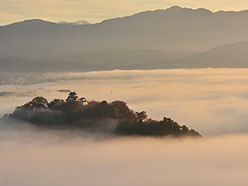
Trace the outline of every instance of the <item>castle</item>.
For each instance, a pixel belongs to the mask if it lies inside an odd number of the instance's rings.
[[[69,102],[77,102],[83,105],[88,105],[88,104],[87,100],[83,97],[82,98],[78,98],[77,94],[75,93],[77,92],[70,92],[66,100],[67,104]]]

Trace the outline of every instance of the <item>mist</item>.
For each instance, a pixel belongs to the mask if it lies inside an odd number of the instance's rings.
[[[7,113],[13,112],[14,108],[27,102],[37,96],[42,96],[51,101],[56,98],[61,99],[67,99],[68,90],[77,92],[80,97],[85,97],[89,101],[93,100],[100,101],[105,100],[109,102],[116,100],[121,100],[126,102],[129,107],[135,111],[146,111],[149,117],[160,121],[164,116],[169,117],[176,121],[181,125],[185,125],[196,130],[204,136],[212,136],[224,134],[247,133],[248,129],[247,123],[248,115],[247,99],[248,95],[247,83],[248,83],[247,69],[182,69],[180,70],[132,70],[124,71],[120,70],[78,73],[50,73],[41,75],[37,74],[32,74],[16,76],[8,79],[7,75],[0,88],[0,100],[1,106],[0,111],[0,115]],[[6,94],[6,92],[11,92],[11,94]]]
[[[114,18],[95,24],[78,26],[74,25],[63,25],[39,19],[27,20],[0,27],[0,165],[0,185],[7,186],[100,186],[125,186],[129,185],[156,186],[219,186],[248,185],[247,175],[248,167],[246,142],[248,141],[248,80],[247,55],[248,45],[246,41],[248,37],[247,11],[233,12],[212,12],[203,8],[193,9],[174,6],[165,10],[146,11],[121,18]],[[81,130],[67,127],[53,128],[38,127],[30,123],[2,116],[13,112],[17,106],[23,105],[37,96],[42,96],[50,102],[55,99],[66,99],[70,91],[76,92],[79,97],[84,97],[89,101],[105,101],[109,103],[116,100],[124,101],[135,112],[145,111],[150,119],[161,120],[165,117],[200,133],[204,138],[140,137],[120,137],[108,132],[114,130],[118,120],[100,120],[107,123],[106,132]],[[135,69],[163,69],[167,70],[132,70]]]
[[[29,186],[58,185],[62,186],[73,185],[100,185],[104,186],[125,185],[170,185],[179,186],[183,185],[187,186],[198,185],[206,186],[211,185],[215,186],[223,185],[227,186],[238,185],[248,185],[247,179],[248,163],[246,156],[248,152],[244,145],[248,138],[248,134],[240,135],[229,135],[214,137],[203,139],[183,139],[157,138],[99,138],[99,136],[89,135],[72,131],[53,131],[41,130],[27,124],[19,125],[9,123],[8,128],[1,123],[0,138],[0,184],[11,186]]]
[[[31,75],[33,74],[15,76],[10,79],[6,76],[0,87],[0,115],[13,112],[16,106],[22,105],[37,96],[43,96],[50,101],[56,98],[65,100],[69,91],[76,91],[79,96],[84,96],[89,101],[93,100],[100,101],[105,100],[109,102],[116,100],[124,100],[131,109],[139,112],[145,110],[150,118],[161,120],[164,116],[170,117],[181,125],[185,125],[198,131],[205,138],[199,139],[183,139],[136,137],[119,137],[97,133],[93,134],[75,130],[51,130],[38,128],[30,124],[15,120],[0,120],[0,185],[16,186],[71,185],[109,185],[150,185],[165,185],[176,186],[209,185],[218,186],[247,185],[248,162],[246,157],[248,152],[244,145],[248,139],[247,115],[248,93],[247,84],[248,80],[247,69],[197,69],[186,70],[182,70],[119,71],[121,70],[96,72]]]

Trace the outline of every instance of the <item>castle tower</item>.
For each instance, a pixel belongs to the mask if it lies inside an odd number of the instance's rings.
[[[67,99],[66,98],[66,102],[71,102],[72,101],[76,102],[79,101],[78,98],[77,94],[75,93],[77,92],[70,92]]]

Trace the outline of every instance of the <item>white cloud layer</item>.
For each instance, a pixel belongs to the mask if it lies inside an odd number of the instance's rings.
[[[5,93],[0,96],[0,114],[13,111],[15,106],[23,104],[37,95],[44,96],[50,101],[55,98],[65,99],[68,93],[57,91],[61,89],[76,91],[79,96],[84,96],[89,100],[108,101],[123,100],[132,108],[137,111],[146,110],[149,116],[156,119],[160,119],[164,116],[169,117],[198,131],[204,135],[205,139],[188,139],[180,140],[164,138],[160,139],[150,138],[115,138],[96,135],[94,136],[77,131],[49,131],[38,129],[31,125],[18,122],[8,123],[0,120],[0,185],[7,186],[42,186],[46,185],[57,186],[66,186],[70,185],[77,186],[85,185],[98,186],[124,186],[128,185],[157,186],[190,186],[194,185],[209,186],[231,186],[235,185],[244,186],[248,185],[247,175],[248,166],[246,142],[248,141],[248,129],[247,125],[248,101],[248,69],[199,69],[195,70],[163,70],[141,71],[115,71],[59,74],[31,75],[1,79],[0,93],[5,92],[13,92],[9,94]]]
[[[186,186],[198,185],[205,186],[216,186],[223,185],[228,186],[239,185],[244,186],[248,184],[247,176],[248,166],[247,156],[248,150],[244,145],[248,139],[248,135],[224,136],[202,139],[188,139],[182,140],[143,138],[125,138],[103,139],[92,137],[85,137],[84,134],[74,134],[70,132],[38,131],[27,126],[23,128],[18,127],[5,129],[1,126],[0,135],[0,184],[11,186],[42,186],[46,185],[59,186],[66,186],[71,185],[78,186],[83,185],[100,186],[117,186],[136,185],[153,186],[151,185]]]
[[[0,92],[14,92],[9,96],[0,96],[0,116],[7,112],[12,112],[16,106],[21,105],[38,95],[46,97],[50,101],[55,98],[66,99],[68,93],[64,92],[58,92],[59,89],[69,89],[77,92],[79,96],[83,96],[90,100],[95,100],[99,101],[106,100],[109,102],[116,100],[124,100],[134,111],[147,111],[148,116],[155,119],[160,120],[165,116],[173,119],[181,125],[185,125],[198,131],[205,136],[235,133],[248,133],[248,106],[248,91],[247,84],[248,82],[247,69],[203,69],[185,70],[162,70],[140,71],[110,71],[79,73],[32,75],[27,75],[15,77],[10,77],[4,76],[0,80],[1,84],[7,84],[0,86]],[[13,83],[16,85],[9,85],[8,83]]]

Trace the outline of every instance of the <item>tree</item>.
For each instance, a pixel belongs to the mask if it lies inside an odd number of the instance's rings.
[[[148,117],[145,111],[141,111],[143,112],[135,112],[135,113],[137,120],[137,121],[142,120],[142,121],[146,121]]]
[[[48,103],[49,104],[47,100],[48,99],[43,98],[45,97],[41,97],[37,96],[39,97],[35,97],[32,101],[38,104],[40,104],[44,106],[44,107],[48,107]]]
[[[115,101],[110,104],[112,105],[117,108],[118,108],[120,115],[121,113],[122,119],[128,120],[130,122],[134,122],[136,119],[136,117],[133,111],[129,109],[129,108],[125,102],[121,101]]]

